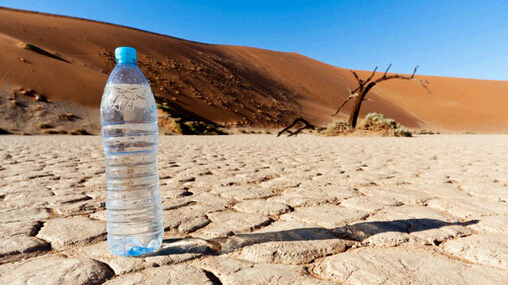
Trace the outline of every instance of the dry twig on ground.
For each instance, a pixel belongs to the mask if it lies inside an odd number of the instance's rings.
[[[278,137],[284,133],[285,132],[287,132],[289,137],[292,136],[297,136],[302,130],[306,129],[310,129],[314,130],[315,128],[315,126],[309,123],[304,119],[301,117],[299,117],[296,119],[289,125],[278,133],[277,136]],[[300,122],[304,124],[304,125],[293,132],[289,130],[293,127]]]

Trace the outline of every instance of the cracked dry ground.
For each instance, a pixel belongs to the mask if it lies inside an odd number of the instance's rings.
[[[163,199],[165,234],[163,248],[155,254],[139,258],[121,258],[110,255],[106,243],[104,162],[100,137],[71,137],[67,136],[33,137],[7,136],[0,139],[0,284],[483,284],[508,284],[508,159],[508,135],[486,135],[424,136],[412,138],[346,137],[331,138],[308,136],[281,138],[265,135],[237,136],[203,137],[168,136],[160,138],[159,153],[161,193]]]

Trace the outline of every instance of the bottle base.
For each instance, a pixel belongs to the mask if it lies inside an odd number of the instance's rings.
[[[124,237],[112,236],[108,235],[107,239],[109,248],[111,253],[118,256],[133,257],[140,256],[157,250],[161,247],[162,243],[163,236],[163,232],[151,234],[149,237],[145,236],[134,236]]]

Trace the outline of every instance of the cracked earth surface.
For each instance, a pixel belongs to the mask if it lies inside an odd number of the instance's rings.
[[[269,135],[236,135],[232,136],[160,136],[159,151],[160,190],[163,199],[165,238],[162,248],[154,254],[137,258],[115,257],[109,253],[106,242],[104,157],[100,137],[40,136],[5,136],[0,138],[0,284],[420,284],[508,284],[508,135],[442,135],[407,138],[357,137],[320,137],[305,135],[294,138],[279,138]]]

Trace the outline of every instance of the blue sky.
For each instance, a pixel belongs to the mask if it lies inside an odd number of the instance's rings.
[[[84,1],[68,0],[64,1],[48,0],[43,1],[9,0],[0,0],[0,6],[80,17],[124,25],[199,42],[248,46],[280,51],[296,52],[329,64],[345,68],[370,70],[377,66],[382,69],[393,62],[391,71],[410,73],[415,65],[420,65],[419,74],[485,79],[508,80],[508,5],[508,1],[362,1],[262,1],[249,2],[235,1],[107,1],[92,0]]]

